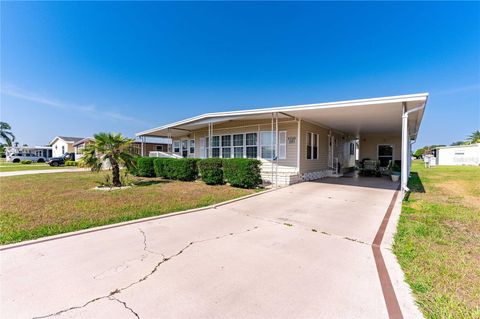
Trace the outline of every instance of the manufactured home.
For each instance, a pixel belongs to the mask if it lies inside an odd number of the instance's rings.
[[[53,153],[53,157],[58,157],[62,156],[67,153],[74,153],[74,144],[79,141],[84,139],[81,137],[74,137],[56,136],[49,144],[52,148]]]
[[[480,143],[474,143],[476,144],[464,145],[452,146],[440,147],[436,148],[436,165],[472,165],[476,166],[480,165]]]
[[[385,169],[393,160],[402,164],[402,186],[405,191],[410,168],[411,143],[416,139],[428,97],[427,93],[417,94],[313,104],[277,107],[205,114],[143,131],[135,134],[143,140],[149,137],[163,137],[172,139],[171,153],[184,157],[207,158],[211,157],[230,158],[255,158],[262,161],[262,178],[266,181],[280,185],[284,185],[331,176],[339,176],[356,165],[356,161],[368,159],[378,161],[379,167]]]
[[[168,152],[169,148],[168,140],[164,140],[160,142],[146,142],[142,143],[139,141],[135,141],[131,143],[129,149],[130,153],[135,155],[142,156],[147,155],[152,152]],[[94,140],[91,136],[77,141],[73,145],[75,155],[75,159],[78,160],[84,156],[83,152],[86,146]]]

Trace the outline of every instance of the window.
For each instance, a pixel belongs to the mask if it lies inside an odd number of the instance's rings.
[[[318,159],[318,150],[319,138],[319,134],[309,132],[308,134],[307,132],[307,159],[313,160]]]
[[[62,146],[62,155],[65,154],[65,146]]]
[[[392,161],[393,159],[393,146],[391,145],[378,145],[378,159],[380,163],[380,167],[387,167],[391,160]]]
[[[193,138],[191,141],[190,139],[189,146],[189,152],[190,154],[194,154],[195,152],[195,141]]]
[[[230,135],[225,135],[221,137],[222,151],[222,158],[230,158],[231,156],[231,140],[232,136]]]
[[[354,155],[355,153],[355,144],[352,142],[350,142],[350,155]]]
[[[212,152],[212,157],[216,158],[220,157],[220,137],[218,136],[213,136],[212,139],[212,146],[211,144]]]
[[[257,133],[241,133],[239,134],[232,134],[217,136],[212,136],[211,155],[212,157],[231,158],[257,158],[258,146],[257,137]],[[205,157],[210,157],[209,150],[209,137],[200,138],[200,156],[201,158],[203,153]],[[284,140],[286,140],[285,136]]]
[[[173,152],[176,153],[180,153],[180,141],[173,141]]]
[[[257,143],[257,133],[248,133],[245,135],[246,143],[246,157],[249,158],[257,158],[258,154]]]
[[[260,133],[261,158],[268,159],[276,159],[277,154],[276,149],[277,145],[276,144],[276,132],[266,131]],[[286,131],[278,131],[278,159],[286,159],[286,144],[287,140]]]
[[[244,135],[242,134],[236,134],[234,135],[233,136],[234,156],[232,157],[236,158],[240,158],[244,157]]]
[[[274,148],[276,141],[274,132],[268,131],[262,131],[264,132],[260,132],[260,157],[264,159],[268,159],[273,160],[275,156],[275,152]]]
[[[156,151],[163,151],[164,149],[163,150],[163,145],[156,145],[155,147]]]

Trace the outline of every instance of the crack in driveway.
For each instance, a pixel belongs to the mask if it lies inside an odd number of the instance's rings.
[[[109,299],[113,301],[116,301],[124,306],[124,308],[125,308],[131,312],[136,318],[140,319],[139,315],[130,307],[123,301],[113,296],[110,296]]]
[[[300,225],[300,228],[306,230],[306,231],[317,232],[321,234],[326,236],[330,236],[338,239],[347,240],[352,242],[370,246],[371,244],[367,242],[354,238],[349,237],[326,232],[315,228],[305,226],[305,224],[288,218],[278,218],[282,221],[279,221],[272,219],[255,216],[246,213],[242,215],[247,216],[247,217],[264,221],[274,223],[274,224],[292,227],[296,225]]]
[[[37,319],[53,317],[70,311],[83,308],[99,300],[105,299],[116,300],[121,303],[129,310],[139,318],[138,314],[131,308],[129,307],[123,302],[114,297],[115,295],[120,293],[125,290],[146,280],[157,271],[160,266],[170,260],[182,254],[186,250],[192,246],[196,244],[214,240],[218,240],[230,236],[239,235],[245,233],[258,229],[260,227],[256,226],[255,227],[246,229],[247,230],[236,233],[230,233],[214,237],[196,241],[192,241],[176,253],[168,257],[163,257],[148,274],[122,288],[118,288],[112,291],[107,295],[105,295],[94,298],[79,306],[74,306],[57,311],[57,312],[46,315],[33,317],[33,319]],[[146,236],[142,229],[141,231],[145,239],[145,247],[147,247],[146,242]]]

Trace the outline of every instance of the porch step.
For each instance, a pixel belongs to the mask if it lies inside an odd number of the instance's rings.
[[[276,183],[279,185],[285,186],[301,182],[301,177],[296,173],[288,172],[290,173],[282,172],[278,172],[278,174],[273,173],[273,181],[272,178],[272,173],[267,171],[268,172],[262,171],[261,173],[261,177],[265,184],[269,184]]]

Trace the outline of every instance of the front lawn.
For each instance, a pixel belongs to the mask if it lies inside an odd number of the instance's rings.
[[[442,166],[428,169],[420,162],[413,162],[412,177],[409,183],[412,192],[408,200],[404,201],[394,245],[394,251],[419,304],[420,308],[427,318],[480,318],[480,167]]]
[[[34,163],[28,164],[12,163],[4,161],[0,162],[0,172],[20,171],[31,170],[40,170],[51,169],[66,168],[64,167],[52,167],[45,163]]]
[[[129,189],[110,191],[104,191],[92,190],[103,177],[103,173],[97,174],[89,172],[76,172],[57,174],[42,174],[7,177],[0,177],[0,243],[4,244],[103,225],[205,206],[246,195],[254,193],[255,190],[240,189],[224,185],[218,186],[209,186],[201,182],[189,182],[169,181],[156,178],[135,178],[137,185]]]

